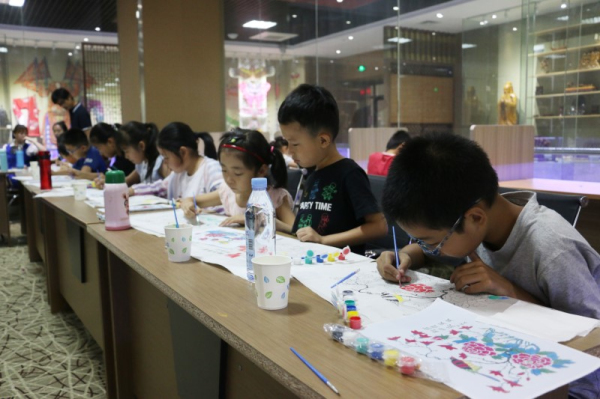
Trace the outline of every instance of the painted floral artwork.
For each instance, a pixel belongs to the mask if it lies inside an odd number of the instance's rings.
[[[509,397],[534,397],[566,384],[600,367],[600,359],[585,354],[561,345],[494,326],[478,320],[475,314],[438,299],[433,305],[418,314],[393,321],[373,324],[365,329],[364,335],[372,339],[380,341],[421,358],[424,363],[431,362],[443,366],[444,373],[447,377],[445,383],[472,398]]]

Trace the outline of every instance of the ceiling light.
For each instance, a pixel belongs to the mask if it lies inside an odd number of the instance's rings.
[[[296,14],[292,14],[292,18],[297,18],[297,15]]]
[[[101,29],[100,27],[96,27],[95,30],[96,31],[98,32],[102,30]]]
[[[84,42],[88,42],[89,40],[87,37],[83,39]]]
[[[268,29],[277,25],[277,23],[269,21],[252,20],[242,25],[246,28],[259,29]]]
[[[70,52],[69,51],[68,56],[72,56],[73,54],[74,53]]]
[[[484,25],[488,24],[488,21],[486,20],[483,21],[482,22],[481,20],[480,25],[484,26]]]
[[[6,47],[0,47],[0,53],[8,53],[8,48]]]
[[[352,40],[355,38],[353,36],[349,36],[348,39],[348,40]]]
[[[463,43],[462,45],[462,49],[467,49],[477,47],[477,45],[468,43]]]
[[[393,9],[393,11],[399,11],[399,7],[398,6],[394,6]]]
[[[517,27],[513,27],[512,29],[513,31],[517,31],[518,30]]]
[[[560,9],[566,9],[567,8],[567,4],[566,3],[562,3],[560,7],[562,8]]]
[[[9,6],[19,7],[23,7],[25,0],[9,0],[8,5],[9,3]]]
[[[351,24],[351,22],[352,21],[348,20],[347,19],[346,24],[350,25],[348,24]]]
[[[334,61],[335,60],[330,60],[330,64],[331,62],[333,65]]]
[[[336,50],[336,54],[340,54],[341,52],[341,50]]]
[[[398,38],[399,37],[393,37],[388,39],[388,42],[398,43],[399,42],[401,44],[408,43],[412,41],[412,39],[410,39],[402,37]]]
[[[558,21],[567,21],[569,20],[569,16],[564,16],[556,18]]]
[[[492,19],[496,19],[497,17],[496,13],[495,15],[494,13],[492,16]]]
[[[77,50],[81,49],[80,48],[80,46],[78,45],[74,48]]]
[[[337,0],[338,3],[342,3],[344,1],[342,0]]]
[[[379,67],[378,68],[377,66],[373,68],[377,71],[379,70]]]
[[[436,17],[441,19],[442,17],[443,19],[443,14],[442,13],[438,13],[437,12]]]
[[[431,33],[433,37],[434,36],[436,35],[436,32],[433,32]]]

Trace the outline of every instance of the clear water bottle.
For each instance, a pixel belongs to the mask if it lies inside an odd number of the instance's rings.
[[[275,210],[267,190],[267,178],[253,178],[251,182],[252,186],[252,192],[248,201],[245,214],[247,277],[249,281],[253,283],[255,279],[252,260],[255,257],[270,255],[275,255],[275,241],[276,227]]]

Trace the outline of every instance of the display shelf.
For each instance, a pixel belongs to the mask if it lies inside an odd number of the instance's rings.
[[[548,94],[532,96],[528,97],[529,98],[543,99],[550,98],[563,97],[570,96],[574,96],[595,95],[600,94],[600,90],[595,90],[593,91],[586,91],[563,93]]]
[[[550,119],[566,119],[587,118],[599,118],[600,114],[590,114],[588,115],[574,115],[554,116],[536,116],[533,118],[537,120]]]
[[[574,29],[585,28],[591,28],[596,26],[600,24],[600,22],[596,22],[592,23],[587,23],[571,24],[559,27],[542,30],[538,31],[530,32],[530,36],[540,36],[552,34]]]
[[[590,68],[582,69],[568,70],[556,72],[552,72],[543,74],[538,74],[534,76],[529,76],[532,78],[541,78],[557,76],[572,74],[586,73],[591,72],[595,72],[600,71],[600,67],[598,68]]]
[[[564,49],[554,50],[549,51],[545,52],[535,53],[529,53],[528,56],[531,57],[537,57],[551,55],[556,54],[560,54],[573,51],[580,50],[592,49],[598,47],[600,50],[600,42],[597,43],[583,46],[568,47]]]

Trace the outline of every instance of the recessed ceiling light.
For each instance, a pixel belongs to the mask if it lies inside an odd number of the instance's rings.
[[[355,38],[352,36],[348,36],[348,40],[352,40]]]
[[[246,28],[259,29],[268,29],[277,25],[277,23],[269,21],[252,20],[242,25]]]
[[[492,19],[496,19],[497,17],[496,13],[495,15],[494,13],[492,16]]]
[[[9,6],[19,7],[23,7],[25,0],[9,0],[8,2]]]
[[[513,27],[512,29],[513,31],[517,31],[518,30],[517,27]]]
[[[88,42],[89,40],[87,37],[83,39],[84,42]]]
[[[342,3],[344,1],[342,0],[337,0],[338,3]]]
[[[398,6],[394,6],[393,9],[395,11],[399,11],[399,7]]]
[[[402,37],[398,38],[399,37],[393,37],[388,39],[388,42],[398,43],[399,42],[401,44],[408,43],[412,41],[412,39],[410,39]]]
[[[341,50],[336,50],[336,54],[340,54],[341,52]]]
[[[6,53],[8,52],[8,48],[6,47],[0,47],[0,53]]]
[[[95,30],[95,31],[99,31],[97,32],[101,31],[101,28],[100,27],[96,27]]]
[[[70,52],[69,51],[68,56],[72,56],[73,54],[74,53]]]
[[[296,14],[292,14],[292,18],[297,18],[297,15]]]
[[[436,35],[436,32],[433,32],[431,33],[433,37],[434,36]]]
[[[477,47],[477,45],[468,43],[463,43],[462,45],[462,49],[467,49]]]
[[[567,8],[567,4],[566,3],[562,3],[561,5],[561,9],[566,9]]]
[[[335,60],[330,60],[330,64],[331,62],[333,65],[334,61]]]
[[[351,22],[352,21],[348,20],[347,19],[346,24],[351,24]]]
[[[377,71],[379,70],[379,67],[378,68],[377,66],[373,68]]]
[[[481,20],[480,25],[483,25],[481,26],[488,24],[488,21],[486,20],[482,21]]]
[[[437,13],[436,16],[438,18],[443,18],[443,14],[441,13]]]
[[[78,44],[75,48],[77,49],[75,50],[79,50],[80,48],[80,47]]]

